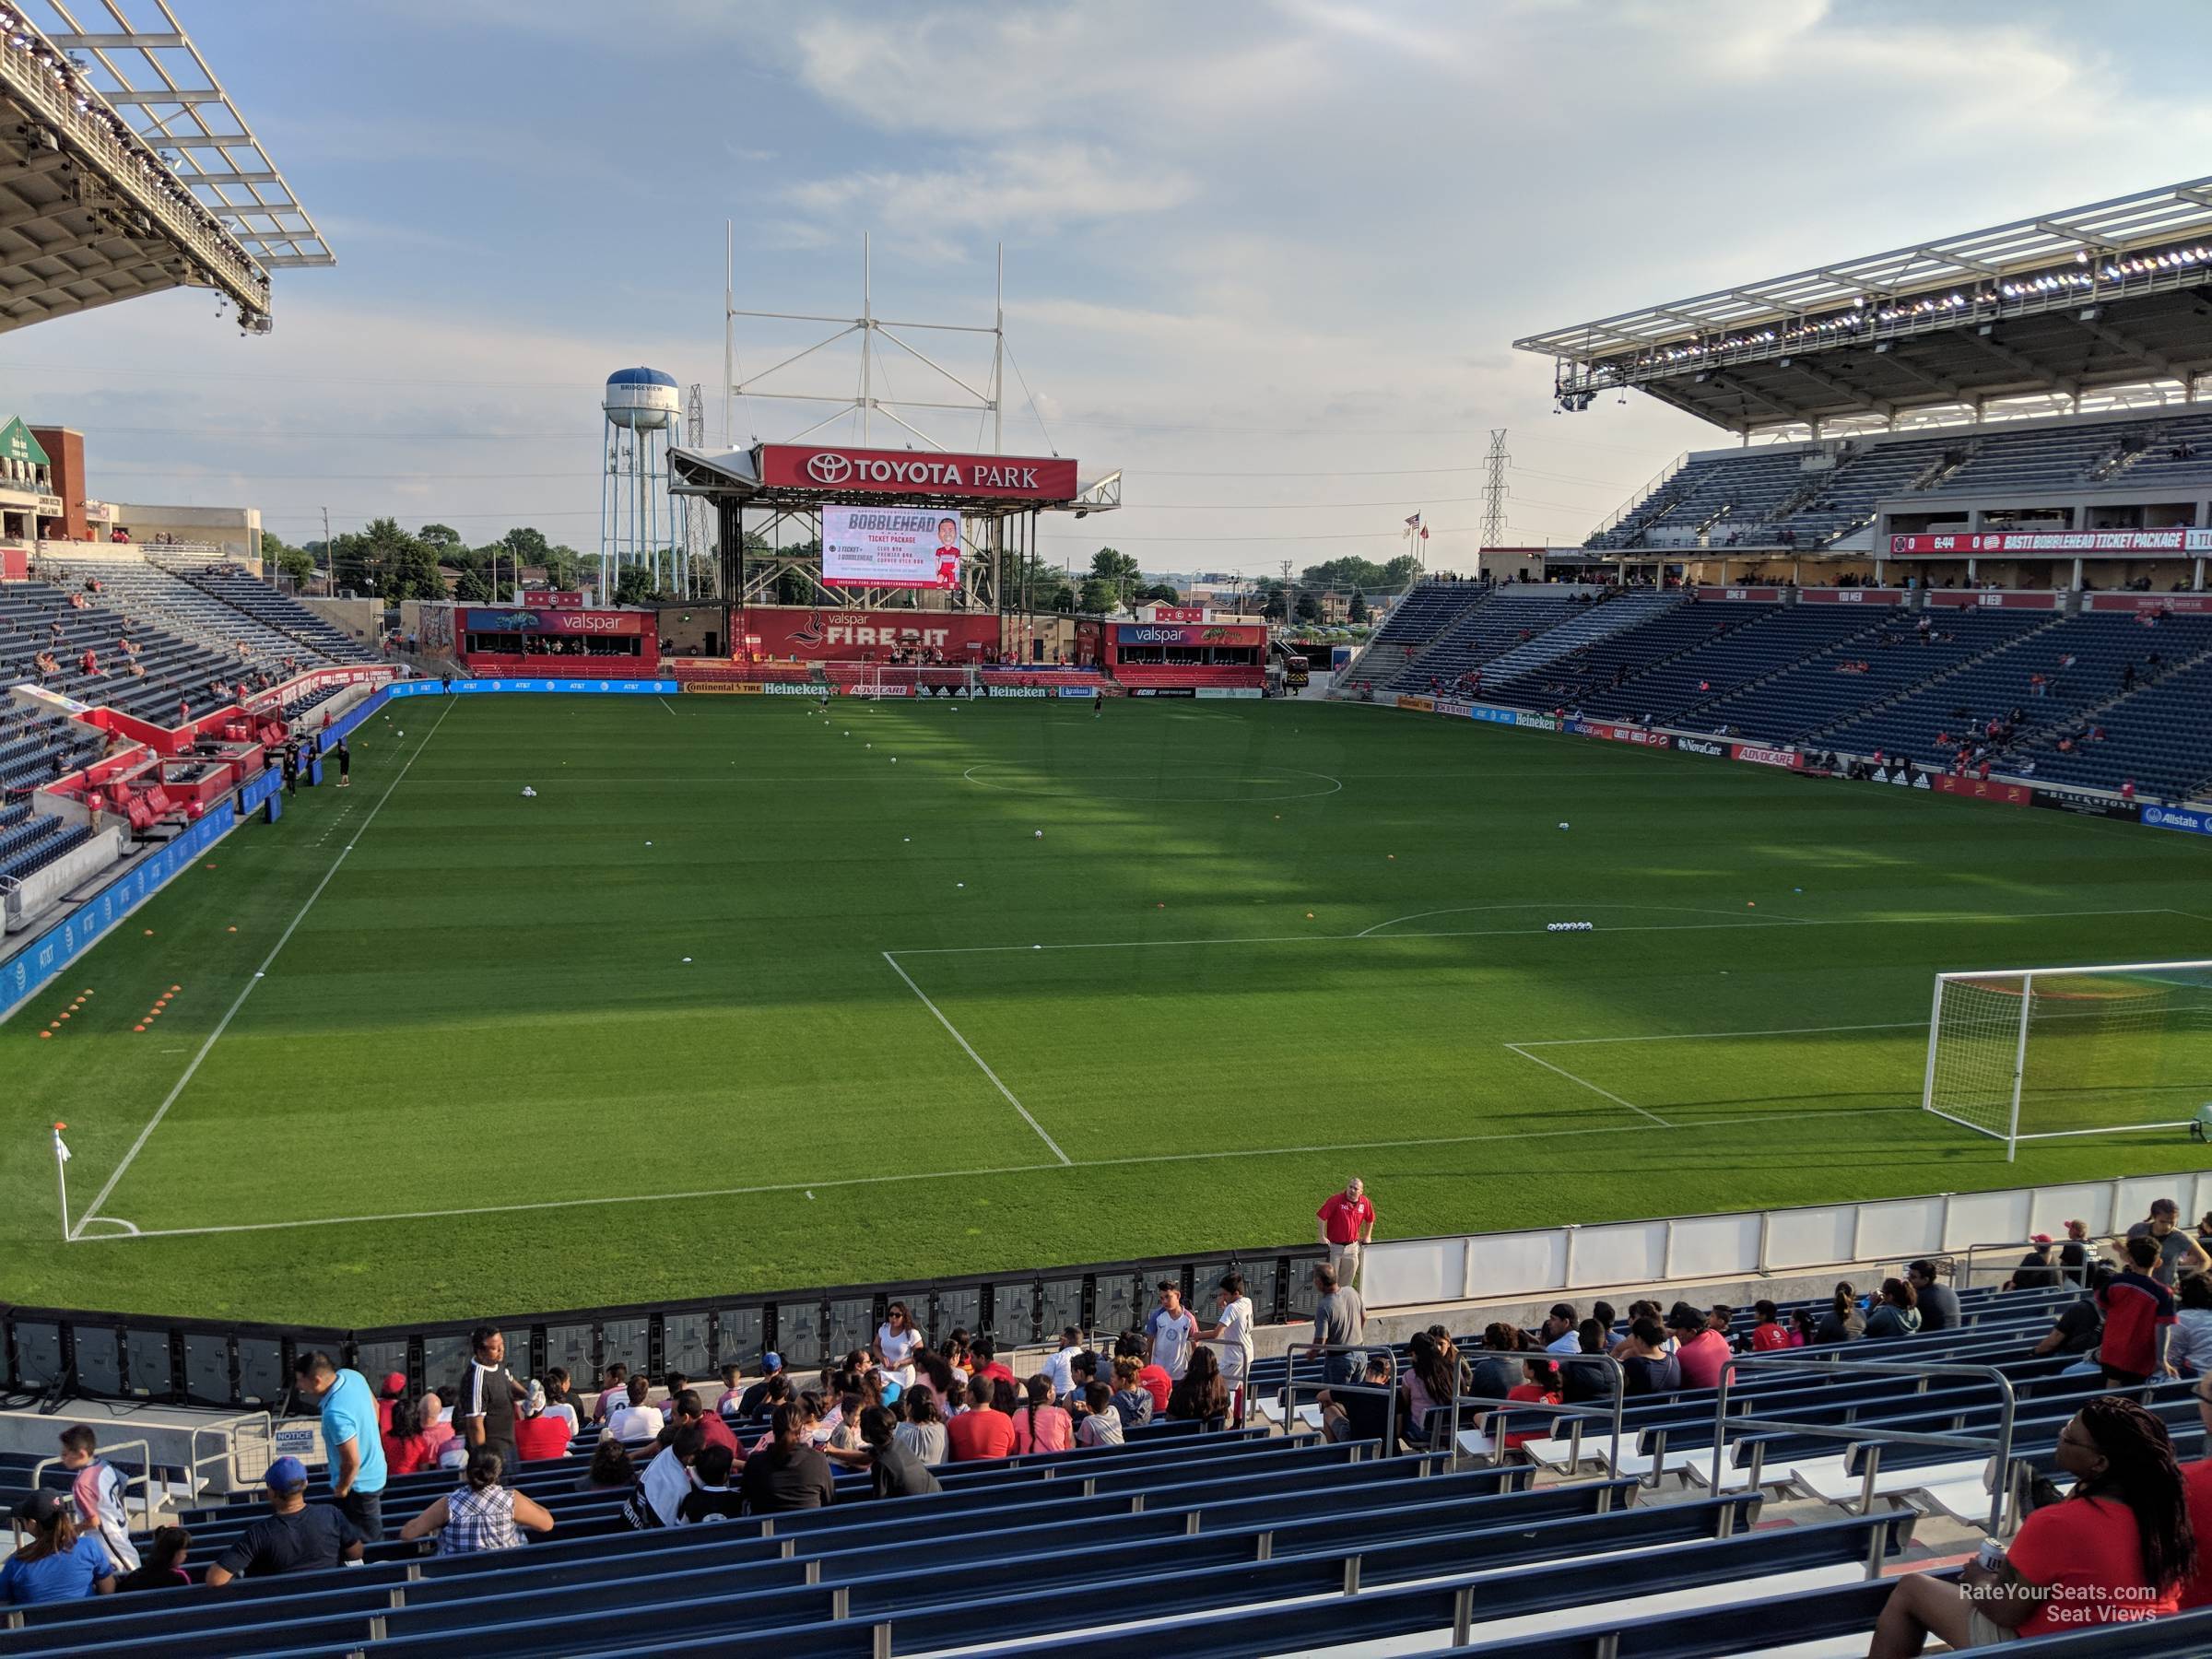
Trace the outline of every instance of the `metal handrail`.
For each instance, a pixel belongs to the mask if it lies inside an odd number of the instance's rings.
[[[211,1463],[229,1463],[233,1475],[238,1476],[238,1431],[241,1427],[258,1424],[261,1430],[263,1451],[272,1462],[275,1454],[274,1418],[270,1412],[264,1410],[245,1413],[191,1429],[188,1444],[190,1458],[187,1474],[195,1500],[204,1487],[201,1471]],[[210,1434],[229,1436],[214,1453],[201,1453],[198,1444],[201,1436]],[[262,1471],[240,1477],[248,1484],[259,1477]],[[225,1492],[234,1489],[226,1482]]]
[[[1712,1490],[1722,1492],[1726,1465],[1729,1391],[1736,1371],[1743,1368],[1817,1370],[1912,1377],[1924,1382],[1933,1376],[1959,1376],[1994,1382],[2000,1395],[1999,1424],[1995,1437],[1884,1430],[1872,1439],[1863,1424],[1820,1424],[1758,1418],[1755,1413],[1734,1419],[1740,1435],[1752,1430],[1798,1433],[1866,1445],[1860,1512],[1871,1515],[1882,1444],[1940,1446],[1991,1455],[1994,1464],[1989,1531],[1993,1537],[2003,1535],[2018,1482],[2011,1454],[2018,1401],[2011,1381],[1999,1368],[1939,1361],[1915,1363],[1826,1358],[1810,1359],[1785,1350],[1770,1354],[1733,1355],[1723,1368],[1716,1394]],[[1764,1447],[1754,1444],[1750,1483],[1759,1484]]]
[[[1485,1347],[1460,1347],[1461,1356],[1478,1354],[1548,1359],[1564,1372],[1569,1364],[1601,1364],[1611,1371],[1612,1391],[1610,1405],[1590,1405],[1562,1402],[1557,1404],[1463,1394],[1455,1390],[1451,1405],[1453,1452],[1456,1456],[1459,1408],[1463,1403],[1491,1406],[1509,1411],[1543,1412],[1572,1420],[1570,1441],[1570,1473],[1581,1463],[1583,1419],[1591,1418],[1609,1418],[1611,1448],[1606,1465],[1609,1474],[1617,1474],[1623,1431],[1625,1403],[1625,1369],[1611,1353],[1556,1355],[1545,1351]]]
[[[1379,1350],[1390,1357],[1394,1380],[1387,1391],[1390,1397],[1385,1418],[1385,1453],[1395,1451],[1397,1443],[1396,1359],[1388,1344],[1329,1344],[1308,1342],[1289,1344],[1285,1350],[1286,1369],[1281,1396],[1285,1433],[1289,1434],[1294,1418],[1296,1392],[1300,1385],[1296,1377],[1296,1360],[1300,1354],[1321,1356],[1342,1353],[1357,1353],[1364,1358]],[[1325,1381],[1309,1385],[1316,1389],[1372,1387],[1363,1382],[1332,1382]]]

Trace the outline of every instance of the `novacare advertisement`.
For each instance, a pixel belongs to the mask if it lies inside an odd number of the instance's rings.
[[[823,573],[825,582],[846,586],[954,589],[959,586],[962,521],[957,512],[824,505],[821,511]]]

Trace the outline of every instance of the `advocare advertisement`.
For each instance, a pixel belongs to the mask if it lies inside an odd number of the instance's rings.
[[[850,586],[952,589],[959,587],[962,520],[958,512],[926,510],[824,505],[821,511],[823,578],[826,583]]]

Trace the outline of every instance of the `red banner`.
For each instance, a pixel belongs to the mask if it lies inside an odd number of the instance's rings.
[[[1732,759],[1741,761],[1795,770],[1802,767],[1802,758],[1793,750],[1738,743],[1731,746]]]
[[[1206,620],[1205,606],[1172,606],[1162,603],[1148,606],[1150,614],[1148,619],[1155,622],[1176,624],[1183,623],[1201,624]]]
[[[2100,612],[2150,613],[2168,611],[2179,615],[2212,614],[2212,594],[2191,593],[2187,594],[2097,594],[2086,597],[2085,608]]]
[[[2212,529],[2172,527],[2154,529],[2104,529],[2100,530],[1896,535],[1889,538],[1889,554],[1894,557],[1950,557],[2000,555],[2058,557],[2197,553],[2212,552]]]
[[[536,610],[518,607],[493,608],[469,608],[463,612],[462,629],[466,632],[485,634],[536,633],[541,634],[630,636],[653,633],[649,613],[639,611]]]
[[[744,653],[775,658],[794,656],[806,660],[887,660],[892,648],[935,650],[955,664],[982,661],[1000,645],[999,619],[995,615],[946,612],[819,609],[748,608],[739,613],[732,631]]]
[[[580,609],[583,607],[584,596],[581,590],[546,590],[524,592],[518,599],[518,604],[533,608]]]
[[[1618,742],[1661,748],[1671,747],[1671,739],[1665,735],[1646,730],[1639,726],[1584,721],[1578,724],[1575,729],[1583,734]]]
[[[19,582],[28,580],[29,555],[28,548],[17,547],[0,547],[0,581]]]
[[[1700,586],[1694,590],[1700,600],[1748,601],[1765,603],[1777,602],[1783,592],[1779,587],[1739,587]]]
[[[1078,492],[1077,461],[1070,459],[773,444],[762,444],[755,451],[756,464],[763,486],[865,496],[971,497],[1042,501],[1071,501]]]
[[[1882,588],[1857,588],[1853,589],[1807,589],[1800,591],[1799,601],[1805,604],[1848,604],[1889,605],[1900,602],[1905,597],[1903,590]]]
[[[2031,800],[2032,792],[2030,786],[1947,774],[1932,776],[1934,788],[1942,793],[2016,806],[2028,806]]]
[[[1929,606],[1938,608],[1997,608],[2021,610],[2051,610],[2062,607],[2062,595],[2051,593],[2003,592],[1970,590],[1933,590],[1926,595]]]

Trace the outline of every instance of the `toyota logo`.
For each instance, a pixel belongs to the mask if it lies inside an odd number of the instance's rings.
[[[823,485],[835,487],[846,481],[853,470],[853,464],[847,456],[831,452],[818,452],[808,457],[804,468],[811,478]]]

